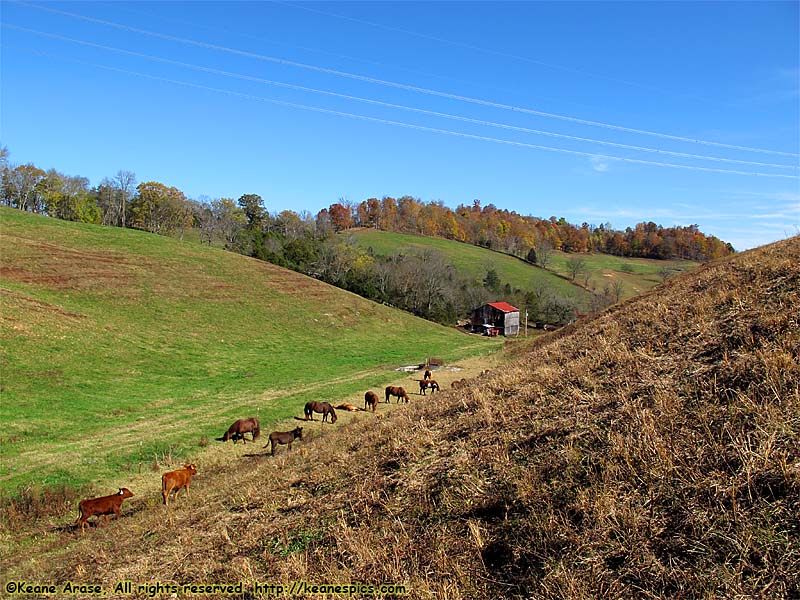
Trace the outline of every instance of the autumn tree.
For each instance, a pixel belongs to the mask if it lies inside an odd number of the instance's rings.
[[[137,193],[133,200],[132,206],[134,227],[162,235],[168,235],[192,225],[192,213],[191,208],[183,193],[175,187],[168,187],[160,182],[143,182],[137,186]]]
[[[40,169],[29,163],[12,168],[7,170],[7,177],[4,182],[4,193],[6,205],[23,210],[41,214],[45,208],[42,201],[40,184],[43,180],[46,174],[44,170]]]
[[[328,211],[331,225],[336,233],[337,232],[348,229],[352,224],[351,214],[349,209],[340,203],[334,203],[329,206]]]
[[[254,194],[244,194],[238,200],[238,205],[243,211],[247,221],[247,228],[254,231],[262,231],[265,219],[268,216],[264,204],[263,200],[260,195]]]

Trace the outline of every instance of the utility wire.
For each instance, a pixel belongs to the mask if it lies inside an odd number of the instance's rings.
[[[688,170],[773,178],[800,180],[799,176],[733,170],[668,163],[623,157],[619,157],[520,142],[419,125],[329,109],[273,99],[235,91],[182,81],[74,59],[70,59],[38,51],[23,49],[29,52],[50,58],[86,65],[102,69],[168,83],[266,102],[276,105],[345,117],[410,129],[508,145],[600,159]]]
[[[17,2],[22,5],[40,10],[71,17],[161,39],[229,53],[240,56],[347,78],[400,89],[526,114],[568,121],[586,125],[692,143],[745,151],[795,157],[800,157],[800,154],[736,145],[685,137],[633,128],[574,117],[459,95],[421,87],[371,77],[241,50],[219,45],[146,30],[122,24],[43,6]]]
[[[797,166],[781,164],[766,163],[687,153],[637,146],[522,127],[423,109],[325,90],[252,76],[174,60],[100,44],[27,28],[4,22],[4,27],[77,44],[137,57],[208,73],[285,88],[314,93],[366,103],[469,123],[515,131],[577,141],[597,144],[626,149],[686,158],[783,169],[797,169]]]
[[[270,0],[275,4],[339,19],[362,24],[381,29],[432,41],[496,56],[520,61],[545,67],[550,69],[563,71],[621,84],[663,94],[667,94],[677,97],[689,98],[707,103],[711,101],[695,96],[686,94],[682,95],[673,93],[653,86],[587,71],[573,67],[547,62],[515,54],[431,35],[358,18],[313,8],[297,2],[289,2],[278,0]]]

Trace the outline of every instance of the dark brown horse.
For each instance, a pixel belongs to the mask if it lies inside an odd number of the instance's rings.
[[[430,370],[428,369],[425,370],[425,371],[423,380],[427,381],[432,379],[432,375]]]
[[[467,384],[467,380],[464,378],[461,379],[453,382],[451,384],[452,389],[459,389],[465,387]]]
[[[398,398],[398,404],[402,399],[405,403],[409,403],[409,397],[403,387],[395,386],[387,386],[385,389],[385,400],[388,404],[390,401],[390,396],[394,396]]]
[[[374,412],[376,412],[376,409],[379,402],[378,396],[373,391],[369,391],[365,393],[365,411],[370,409]]]
[[[435,380],[429,379],[431,380],[425,380],[419,381],[420,394],[426,395],[426,389],[431,389],[432,393],[440,389],[439,384]]]
[[[331,423],[335,423],[337,419],[335,410],[331,404],[327,402],[310,401],[306,403],[304,408],[305,420],[314,420],[313,415],[314,412],[321,413],[323,414],[322,421],[325,422],[330,414],[331,418]]]
[[[286,432],[272,432],[269,436],[269,441],[271,445],[271,456],[272,454],[274,457],[276,446],[280,444],[287,445],[290,451],[295,438],[302,440],[303,427],[298,427],[293,430]],[[267,444],[263,447],[266,448]]]
[[[260,428],[258,419],[253,417],[244,419],[239,419],[232,424],[224,435],[222,441],[227,441],[232,438],[235,444],[238,439],[242,439],[246,443],[245,433],[251,433],[253,443],[260,434]]]

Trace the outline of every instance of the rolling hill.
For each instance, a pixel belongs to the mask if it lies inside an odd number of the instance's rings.
[[[46,582],[147,582],[243,584],[246,597],[256,597],[255,583],[399,584],[411,598],[671,598],[796,597],[800,591],[800,354],[800,236],[711,264],[527,345],[513,345],[514,363],[426,401],[416,400],[378,419],[354,420],[326,436],[304,441],[298,452],[275,457],[243,456],[238,464],[205,464],[191,497],[173,507],[161,507],[153,489],[130,500],[123,519],[81,537],[66,525],[73,517],[39,527],[37,541],[1,562],[6,576]]]
[[[445,239],[390,232],[364,228],[343,232],[341,236],[351,236],[360,246],[373,249],[376,255],[390,255],[401,252],[434,250],[445,256],[456,269],[461,277],[481,282],[489,269],[494,269],[503,284],[508,283],[521,289],[532,289],[538,285],[544,285],[552,288],[565,297],[573,298],[581,305],[586,304],[589,294],[583,289],[548,271],[526,263],[514,257],[469,244]]]
[[[0,490],[10,494],[20,485],[78,485],[120,480],[165,456],[176,459],[199,451],[198,445],[220,435],[235,418],[257,414],[266,425],[291,415],[308,399],[327,400],[388,383],[395,376],[393,368],[436,356],[452,361],[492,351],[499,343],[457,332],[374,303],[302,275],[232,253],[136,231],[71,223],[2,208],[0,212],[0,294],[2,350],[2,442]]]
[[[573,298],[585,309],[589,306],[589,294],[584,286],[588,285],[598,292],[602,292],[604,287],[617,281],[623,284],[621,298],[630,298],[661,283],[660,271],[668,269],[674,273],[690,270],[699,266],[696,262],[684,260],[660,260],[620,257],[602,254],[571,254],[559,251],[554,251],[547,269],[543,269],[511,256],[474,245],[438,238],[388,232],[365,228],[346,232],[339,235],[350,236],[362,247],[371,247],[376,254],[389,255],[410,249],[418,251],[434,250],[446,256],[464,278],[482,281],[489,268],[496,270],[502,282],[524,290],[531,290],[542,285],[548,286],[562,296]],[[581,285],[575,285],[569,279],[568,261],[576,256],[585,263],[588,282],[585,274],[581,274],[577,280]]]

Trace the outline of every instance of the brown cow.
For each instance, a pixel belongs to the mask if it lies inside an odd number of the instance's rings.
[[[375,413],[379,400],[378,396],[373,391],[369,391],[365,393],[365,411],[370,409]]]
[[[390,401],[390,396],[394,396],[398,398],[398,403],[402,400],[407,403],[409,402],[409,398],[406,392],[403,387],[395,386],[387,386],[385,389],[385,400],[388,404]]]
[[[440,389],[439,384],[435,380],[429,379],[431,380],[423,380],[419,382],[420,394],[425,395],[426,389],[430,388],[432,391],[432,393]]]
[[[174,499],[177,499],[181,488],[185,488],[187,498],[189,495],[189,487],[193,475],[197,473],[196,465],[192,464],[185,464],[182,469],[167,472],[162,475],[162,493],[164,504],[168,506],[169,496],[174,490]]]
[[[93,515],[102,516],[114,514],[116,519],[120,516],[122,503],[124,499],[135,496],[128,488],[120,488],[117,493],[107,496],[90,499],[81,500],[78,506],[79,515],[76,521],[80,526],[82,534],[84,531],[84,527],[88,519]]]

